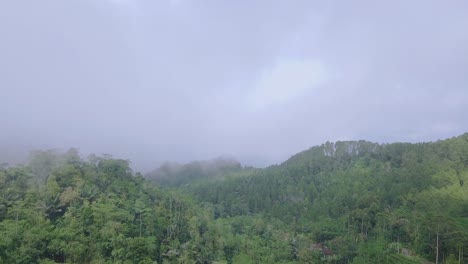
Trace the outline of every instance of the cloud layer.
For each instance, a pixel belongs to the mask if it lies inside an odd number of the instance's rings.
[[[57,148],[78,147],[85,153],[110,153],[132,159],[136,168],[144,170],[151,169],[166,160],[187,161],[225,155],[234,156],[246,163],[262,165],[278,162],[299,151],[328,140],[353,139],[368,139],[380,142],[433,140],[456,135],[468,131],[468,30],[468,3],[464,1],[393,1],[389,2],[361,1],[346,2],[338,1],[201,1],[99,0],[71,1],[48,0],[23,3],[19,1],[4,1],[0,3],[0,89],[2,101],[0,105],[0,148],[11,150],[33,148]]]

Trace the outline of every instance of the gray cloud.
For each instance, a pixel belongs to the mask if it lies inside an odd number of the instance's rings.
[[[2,101],[0,105],[0,146],[9,153],[17,149],[79,147],[83,153],[110,153],[131,159],[138,169],[147,170],[166,160],[187,161],[231,154],[244,162],[261,165],[280,161],[299,151],[328,140],[355,139],[368,139],[380,142],[434,140],[466,132],[468,128],[468,30],[468,3],[464,1],[275,1],[113,0],[25,1],[4,1],[0,3],[0,89]]]

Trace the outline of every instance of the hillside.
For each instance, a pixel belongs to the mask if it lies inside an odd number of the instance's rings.
[[[229,177],[225,179],[194,181],[183,190],[194,195],[199,202],[212,204],[215,217],[228,220],[234,217],[259,217],[266,223],[278,220],[293,234],[327,246],[333,253],[334,262],[346,263],[352,259],[354,263],[370,263],[371,259],[380,258],[379,263],[395,263],[394,256],[400,256],[401,250],[411,255],[419,255],[431,260],[460,259],[467,257],[464,248],[468,246],[468,184],[468,137],[468,133],[458,137],[434,142],[414,144],[398,143],[381,145],[365,141],[326,143],[295,155],[280,165],[252,172],[250,176]]]
[[[268,263],[468,263],[468,133],[460,136],[435,142],[412,144],[404,143],[378,144],[365,141],[329,142],[297,154],[281,164],[263,169],[243,168],[237,162],[226,160],[195,162],[185,165],[165,165],[154,172],[152,181],[130,170],[129,161],[92,155],[86,159],[81,158],[76,150],[72,149],[65,153],[53,151],[39,151],[32,154],[30,162],[21,166],[1,165],[0,173],[0,263]]]
[[[72,149],[66,153],[58,153],[54,151],[41,151],[34,153],[30,162],[24,166],[1,166],[0,174],[0,263],[10,264],[17,263],[164,263],[212,263],[216,260],[232,260],[233,255],[227,251],[232,247],[226,237],[218,238],[229,233],[226,227],[214,222],[209,212],[196,205],[189,199],[177,193],[170,193],[159,188],[145,180],[140,174],[130,171],[129,161],[91,155],[87,160],[81,159],[76,150]]]

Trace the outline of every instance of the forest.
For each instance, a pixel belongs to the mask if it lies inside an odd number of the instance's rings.
[[[144,175],[133,171],[128,160],[92,155],[84,159],[74,148],[64,152],[49,150],[32,152],[28,162],[23,165],[1,164],[0,169],[0,263],[160,263],[240,263],[417,263],[456,264],[468,263],[468,134],[434,142],[378,144],[366,141],[348,141],[328,142],[299,153],[280,164],[264,168],[246,167],[231,159],[194,162],[187,164],[168,163]]]

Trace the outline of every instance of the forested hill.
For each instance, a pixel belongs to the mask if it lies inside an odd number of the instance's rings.
[[[131,172],[128,161],[109,157],[90,156],[86,161],[80,157],[76,150],[72,149],[65,153],[59,153],[55,151],[39,151],[34,153],[29,163],[23,166],[9,166],[3,163],[0,167],[0,264],[69,263],[206,263],[232,263],[242,251],[239,247],[239,238],[235,239],[228,225],[214,220],[210,211],[197,205],[189,198],[175,192],[166,191],[147,181],[140,174]]]
[[[266,211],[282,218],[295,216],[300,219],[302,214],[311,214],[315,209],[314,218],[326,216],[339,216],[367,200],[377,202],[383,208],[395,208],[417,198],[419,194],[427,194],[436,190],[447,190],[451,188],[462,191],[468,176],[468,133],[458,137],[429,143],[409,144],[410,143],[379,144],[363,141],[355,141],[326,143],[295,155],[280,165],[272,166],[265,169],[248,170],[249,172],[238,173],[239,177],[231,176],[222,181],[216,180],[194,181],[188,189],[192,191],[203,201],[210,201],[217,205],[221,203],[225,205],[219,213],[222,216],[230,216],[257,213]],[[277,208],[296,206],[296,210],[284,212],[276,212]]]
[[[412,144],[407,143],[379,144],[363,141],[326,143],[295,155],[282,164],[264,169],[245,171],[237,177],[231,175],[223,180],[218,179],[198,180],[185,187],[184,191],[192,193],[199,202],[211,204],[216,218],[229,218],[243,216],[260,216],[266,222],[276,219],[287,225],[293,233],[330,248],[337,263],[345,263],[352,259],[357,263],[371,263],[369,259],[380,258],[379,262],[395,263],[393,252],[401,252],[402,247],[408,255],[419,255],[431,260],[449,261],[454,258],[458,261],[468,256],[463,248],[468,247],[468,184],[468,133],[461,136],[435,142]]]
[[[65,153],[50,151],[40,151],[33,153],[29,162],[21,166],[0,165],[0,263],[160,263],[237,263],[241,264],[260,263],[468,263],[468,133],[461,136],[431,143],[411,144],[402,143],[381,145],[364,141],[326,143],[298,154],[281,164],[264,169],[242,168],[237,162],[221,162],[222,166],[194,163],[188,166],[178,165],[159,178],[163,184],[156,184],[131,171],[129,161],[93,155],[83,160],[74,148]]]

